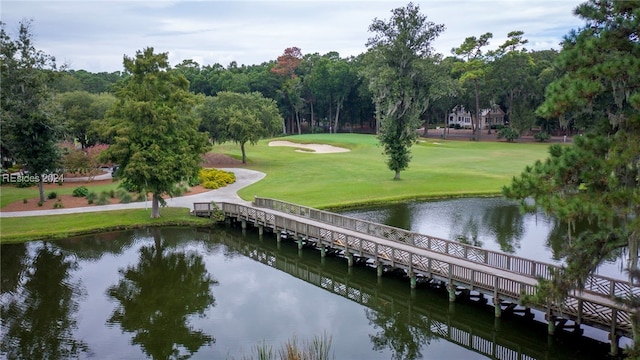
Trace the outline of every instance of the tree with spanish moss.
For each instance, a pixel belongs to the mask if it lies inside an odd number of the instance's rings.
[[[377,111],[381,117],[378,138],[383,147],[383,153],[388,156],[387,165],[395,173],[394,180],[400,179],[400,172],[407,168],[411,159],[410,148],[418,138],[417,130],[422,123],[421,117],[430,105],[434,84],[430,75],[434,74],[435,64],[440,61],[441,55],[434,53],[431,43],[444,29],[444,25],[428,21],[426,16],[420,13],[419,6],[410,3],[405,7],[393,9],[391,18],[386,21],[375,18],[368,30],[374,34],[367,42],[369,63],[364,73],[369,82],[369,87],[374,95]]]

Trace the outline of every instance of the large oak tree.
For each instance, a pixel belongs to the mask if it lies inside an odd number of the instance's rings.
[[[199,120],[193,115],[194,95],[188,91],[189,85],[184,76],[170,68],[167,53],[154,54],[152,47],[137,52],[134,58],[124,57],[125,72],[131,75],[115,91],[116,102],[108,114],[113,141],[107,152],[109,159],[120,165],[119,176],[136,191],[152,193],[152,219],[160,216],[159,208],[163,194],[172,195],[177,183],[197,175],[201,159],[200,155],[206,148],[206,135],[198,132]]]

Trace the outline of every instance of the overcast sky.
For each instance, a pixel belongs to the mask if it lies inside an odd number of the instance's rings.
[[[158,52],[168,52],[171,66],[190,58],[202,65],[221,64],[226,67],[232,60],[249,66],[276,59],[287,47],[298,46],[303,54],[336,51],[343,57],[365,53],[367,40],[371,35],[367,29],[374,19],[389,19],[392,9],[408,5],[408,1],[317,1],[305,0],[283,1],[172,1],[166,0],[144,1],[107,1],[91,0],[59,1],[3,0],[0,4],[0,17],[10,34],[15,35],[19,21],[23,19],[33,19],[32,30],[37,48],[55,57],[58,64],[67,64],[71,69],[95,72],[122,70],[123,55],[134,56],[137,51],[151,46]],[[446,29],[433,43],[435,50],[445,55],[451,55],[451,48],[460,45],[467,36],[478,36],[486,32],[493,32],[492,47],[501,44],[510,30],[522,30],[529,41],[528,49],[560,49],[559,43],[568,32],[581,26],[583,22],[572,13],[581,0],[425,0],[415,2],[430,21],[445,25]]]

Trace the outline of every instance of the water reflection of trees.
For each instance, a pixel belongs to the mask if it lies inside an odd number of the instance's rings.
[[[411,360],[423,357],[420,350],[423,346],[428,345],[435,335],[422,329],[429,329],[429,324],[425,322],[416,326],[412,326],[411,321],[417,318],[421,321],[426,319],[421,317],[414,317],[411,319],[408,313],[394,309],[393,303],[380,304],[382,305],[377,309],[366,309],[365,314],[371,325],[380,330],[374,335],[369,335],[373,345],[373,350],[379,351],[388,348],[393,352],[393,359]]]
[[[72,252],[76,255],[78,259],[90,261],[96,261],[108,254],[118,255],[123,253],[133,245],[136,239],[136,236],[123,236],[123,232],[117,231],[108,232],[75,237],[58,240],[55,244],[60,248]]]
[[[508,204],[489,207],[487,207],[482,216],[482,222],[492,236],[494,236],[502,252],[513,253],[520,247],[520,242],[524,234],[524,216],[517,205],[513,204]]]
[[[479,239],[479,227],[478,220],[471,214],[455,214],[453,217],[453,222],[452,231],[451,235],[453,239],[459,242],[464,244],[476,246],[481,247],[482,243]]]
[[[2,352],[9,359],[62,359],[77,358],[89,351],[86,343],[73,337],[78,327],[74,315],[78,309],[78,297],[82,295],[79,285],[69,282],[70,272],[78,266],[76,260],[47,243],[41,243],[30,256],[25,245],[2,245],[2,282],[3,288],[1,310],[3,336],[0,345]]]
[[[21,242],[20,244],[11,244],[3,245],[0,254],[0,293],[15,292],[19,287],[21,278],[25,272],[29,262],[26,244]]]
[[[124,331],[134,333],[132,343],[140,345],[147,356],[155,359],[188,358],[203,346],[216,342],[213,337],[188,325],[188,317],[195,314],[202,315],[208,307],[215,306],[215,300],[211,291],[211,286],[217,283],[207,271],[201,256],[194,252],[170,250],[160,231],[151,229],[155,244],[141,247],[138,264],[120,270],[121,278],[118,284],[107,289],[108,295],[120,303],[108,320],[108,324],[119,324]]]
[[[546,244],[552,251],[554,260],[558,260],[566,258],[572,252],[579,251],[590,244],[580,244],[586,239],[603,239],[597,224],[584,220],[575,222],[571,226],[566,222],[562,222],[552,217],[552,228],[547,238]],[[585,270],[594,270],[604,262],[613,262],[618,259],[623,259],[627,257],[627,252],[626,241],[618,239],[617,243],[609,239],[609,241],[603,243],[602,250],[605,250],[604,243],[615,248],[612,250],[602,251],[599,256],[586,257],[584,266],[579,266]]]

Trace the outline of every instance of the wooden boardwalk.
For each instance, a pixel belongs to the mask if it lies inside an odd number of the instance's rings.
[[[367,260],[377,267],[378,275],[382,275],[384,268],[404,269],[411,279],[411,286],[415,287],[418,278],[445,283],[449,291],[449,301],[455,301],[456,296],[473,292],[492,298],[496,316],[519,305],[524,296],[534,295],[539,278],[548,279],[562,269],[554,265],[446,240],[324,211],[272,199],[256,198],[251,206],[232,203],[221,203],[217,204],[227,219],[253,224],[262,233],[265,229],[274,232],[279,240],[282,233],[295,237],[301,248],[304,242],[320,249],[323,256],[327,250],[338,250],[347,258],[350,265],[359,260]],[[616,353],[620,336],[631,337],[631,313],[615,298],[627,298],[632,295],[640,296],[640,288],[630,286],[629,282],[597,275],[587,278],[583,291],[573,291],[562,304],[550,303],[544,306],[531,306],[546,314],[549,334],[553,334],[556,328],[570,325],[576,329],[586,325],[604,330],[610,333],[612,353]],[[193,214],[198,215],[210,215],[214,208],[211,203],[195,203]]]

